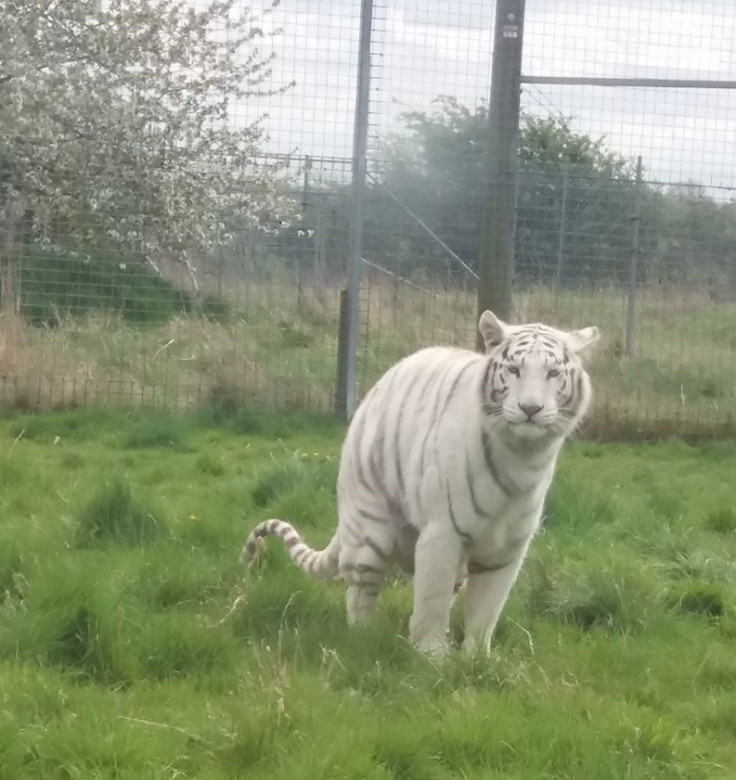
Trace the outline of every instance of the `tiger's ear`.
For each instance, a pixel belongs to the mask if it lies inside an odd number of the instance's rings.
[[[568,344],[575,353],[579,354],[585,350],[599,339],[600,333],[599,328],[592,326],[579,330],[568,332]]]
[[[486,310],[481,315],[479,322],[479,330],[483,340],[486,352],[499,344],[506,338],[508,331],[508,325],[504,322],[496,317],[490,310]]]

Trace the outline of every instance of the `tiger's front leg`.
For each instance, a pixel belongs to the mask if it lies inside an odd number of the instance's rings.
[[[524,545],[523,551],[506,564],[486,569],[469,563],[465,610],[465,634],[463,642],[463,650],[472,654],[480,645],[487,654],[490,650],[492,636],[505,603],[523,562],[528,545]]]
[[[434,655],[444,654],[448,648],[447,632],[449,628],[450,612],[455,593],[455,587],[463,551],[460,537],[453,531],[431,523],[421,531],[415,549],[415,566],[413,590],[413,610],[410,620],[410,638],[420,651]]]

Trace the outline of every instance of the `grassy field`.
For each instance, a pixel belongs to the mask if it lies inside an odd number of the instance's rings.
[[[187,418],[98,410],[34,415],[8,414],[0,420],[0,777],[4,780],[88,778],[262,778],[326,780],[563,779],[731,778],[736,761],[736,504],[733,497],[736,445],[665,443],[650,445],[573,443],[566,449],[540,534],[499,627],[492,657],[468,659],[456,654],[438,665],[416,655],[405,639],[411,598],[407,584],[397,580],[383,594],[379,612],[369,628],[347,631],[340,585],[311,582],[289,565],[279,546],[270,544],[262,566],[246,579],[236,560],[249,526],[270,515],[292,518],[315,545],[327,541],[333,523],[335,466],[343,427],[325,418],[203,411]]]
[[[83,296],[60,298],[56,309],[37,291],[25,319],[0,313],[0,401],[33,411],[102,403],[130,408],[142,405],[190,412],[205,404],[236,407],[255,404],[280,409],[328,411],[334,407],[340,286],[302,284],[285,275],[254,279],[231,278],[211,289],[204,311],[189,304],[181,310],[155,284],[145,297],[133,283],[138,278],[128,270],[99,282]],[[655,288],[640,290],[637,298],[633,350],[625,354],[626,291],[610,289],[585,292],[538,289],[516,291],[514,321],[540,320],[563,327],[599,326],[603,336],[590,365],[597,394],[587,430],[599,437],[663,435],[722,436],[736,434],[736,304],[712,300],[705,291]],[[397,358],[429,344],[452,344],[473,348],[475,338],[475,293],[452,289],[422,290],[374,276],[366,278],[361,298],[358,367],[359,395]],[[34,321],[35,311],[46,318]],[[104,297],[97,288],[111,291]]]

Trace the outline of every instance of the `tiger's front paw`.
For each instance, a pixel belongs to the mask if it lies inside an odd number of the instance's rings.
[[[469,656],[481,655],[489,655],[491,651],[491,645],[490,636],[487,638],[483,635],[474,634],[466,635],[462,643],[462,649],[463,653]]]
[[[412,642],[417,649],[422,653],[430,657],[438,659],[447,656],[451,649],[451,644],[447,635],[440,636],[434,635],[420,637],[412,636]]]

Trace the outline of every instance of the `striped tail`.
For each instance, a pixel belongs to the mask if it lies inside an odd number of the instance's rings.
[[[240,561],[243,565],[250,566],[254,563],[260,549],[263,545],[263,538],[269,535],[276,535],[281,538],[295,564],[309,575],[316,578],[328,578],[337,576],[338,570],[338,554],[339,545],[336,535],[324,550],[315,550],[305,543],[295,528],[288,522],[277,519],[269,519],[258,524],[249,535],[240,554]]]

